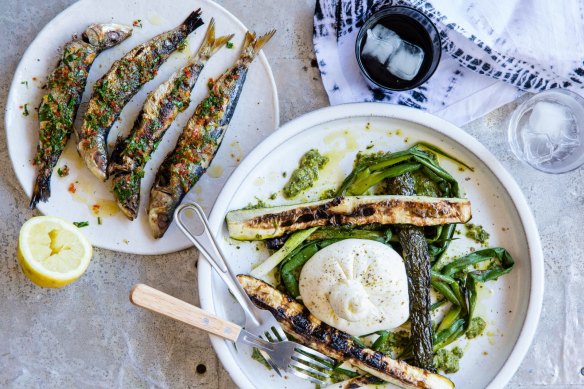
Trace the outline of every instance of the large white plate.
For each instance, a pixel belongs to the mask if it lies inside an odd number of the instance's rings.
[[[532,340],[540,314],[543,292],[543,259],[539,237],[534,220],[524,197],[513,179],[491,153],[472,137],[453,125],[432,115],[408,108],[374,103],[363,103],[330,107],[307,114],[285,125],[256,148],[233,173],[218,198],[211,214],[210,223],[231,266],[237,273],[249,273],[252,264],[267,257],[268,253],[254,244],[229,240],[224,221],[226,212],[246,205],[257,197],[266,201],[271,193],[278,192],[286,181],[282,174],[293,170],[302,154],[312,147],[330,155],[331,159],[318,186],[307,194],[306,199],[316,199],[322,190],[339,183],[350,170],[356,153],[372,145],[371,151],[401,150],[418,141],[430,142],[473,166],[475,171],[460,171],[456,165],[446,160],[441,162],[461,183],[472,204],[473,222],[483,225],[491,234],[489,245],[508,248],[516,261],[514,271],[495,282],[489,282],[481,292],[478,314],[487,319],[487,335],[470,342],[460,341],[465,351],[459,372],[451,376],[458,388],[501,388],[516,371]],[[248,349],[241,347],[236,350],[231,344],[212,336],[213,346],[235,382],[242,387],[259,387],[313,388],[311,384],[293,376],[283,379],[276,377],[250,358]],[[241,323],[242,313],[217,276],[203,259],[199,265],[199,288],[201,305],[206,310]],[[479,248],[463,237],[465,229],[459,226],[463,233],[449,248],[448,256],[467,253],[470,247]],[[268,202],[274,205],[286,202],[280,197]]]
[[[72,169],[69,177],[61,178],[54,174],[51,184],[52,195],[48,202],[38,204],[38,209],[45,214],[63,217],[72,221],[89,221],[91,225],[83,230],[95,246],[120,251],[141,254],[159,254],[177,251],[192,245],[173,224],[162,239],[156,240],[152,238],[145,215],[145,210],[154,176],[163,158],[173,147],[180,132],[197,105],[206,94],[206,84],[209,77],[217,77],[234,62],[238,55],[247,28],[235,17],[211,0],[177,1],[143,0],[137,1],[103,0],[81,0],[63,11],[44,28],[26,51],[15,73],[8,100],[5,119],[9,152],[16,175],[26,194],[30,197],[36,172],[31,163],[38,140],[37,108],[43,93],[41,89],[47,76],[57,63],[63,45],[76,33],[80,33],[90,24],[96,22],[115,22],[131,25],[134,20],[141,19],[143,28],[135,28],[132,37],[116,47],[105,51],[98,56],[91,70],[83,101],[88,101],[94,82],[108,70],[112,63],[134,47],[156,35],[179,25],[191,11],[201,7],[205,23],[190,35],[188,48],[182,52],[175,52],[160,69],[156,78],[145,85],[123,110],[121,118],[110,131],[110,145],[118,135],[128,133],[148,93],[167,79],[173,72],[187,63],[189,56],[194,54],[200,45],[210,19],[215,17],[217,35],[235,33],[233,49],[223,49],[213,56],[203,71],[193,92],[191,106],[180,114],[169,130],[147,167],[147,174],[142,183],[142,201],[138,219],[131,223],[118,211],[109,187],[92,176],[75,153],[74,142],[70,141],[58,166],[66,164]],[[185,199],[201,203],[208,211],[227,178],[243,157],[256,145],[277,127],[279,118],[277,92],[271,69],[262,52],[251,66],[237,109],[222,145],[210,169]],[[96,203],[101,205],[101,226],[90,208]],[[21,108],[26,102],[31,113],[28,117],[23,117]],[[67,187],[77,180],[75,196],[68,192]],[[20,82],[28,81],[28,87]]]

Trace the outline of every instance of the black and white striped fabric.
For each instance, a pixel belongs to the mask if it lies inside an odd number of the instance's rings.
[[[584,2],[577,0],[552,1],[546,0],[431,0],[317,0],[314,19],[314,46],[322,79],[332,105],[351,102],[379,101],[415,107],[434,113],[456,124],[461,125],[481,116],[517,98],[525,91],[536,92],[551,88],[566,88],[584,96]],[[435,23],[441,35],[443,55],[435,74],[424,85],[409,91],[388,93],[368,87],[360,74],[354,52],[356,35],[367,17],[379,8],[391,5],[407,5],[422,11]]]

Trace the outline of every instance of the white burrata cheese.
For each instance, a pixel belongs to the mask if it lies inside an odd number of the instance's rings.
[[[409,303],[407,277],[402,257],[389,246],[372,240],[346,239],[326,247],[315,254],[304,266],[301,272],[299,283],[300,292],[303,302],[312,314],[322,321],[338,329],[355,336],[361,336],[381,330],[387,330],[400,326],[409,318]]]

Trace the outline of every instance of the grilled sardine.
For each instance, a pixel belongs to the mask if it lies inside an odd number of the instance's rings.
[[[170,79],[165,82],[149,94],[129,136],[124,140],[118,141],[112,154],[108,168],[108,175],[112,177],[113,191],[117,204],[125,215],[131,220],[137,216],[140,200],[140,183],[144,173],[145,165],[155,151],[165,133],[179,113],[186,109],[189,105],[191,92],[202,70],[210,57],[228,42],[234,35],[222,36],[215,40],[215,23],[211,18],[207,32],[198,51],[189,64],[172,75]]]
[[[410,224],[420,226],[428,226],[455,223],[464,223],[471,219],[471,210],[470,201],[466,199],[450,198],[439,198],[420,196],[403,196],[381,195],[379,196],[350,196],[299,204],[265,208],[236,210],[228,212],[226,219],[230,237],[239,240],[254,240],[271,238],[281,236],[287,233],[314,227],[345,225],[363,225],[375,223],[384,224]]]
[[[170,31],[163,33],[136,47],[119,60],[114,63],[110,69],[101,79],[97,81],[84,118],[82,127],[77,131],[78,139],[77,148],[85,163],[91,172],[102,181],[106,180],[108,158],[107,149],[107,137],[112,126],[124,107],[143,85],[155,77],[158,69],[190,33],[203,24],[200,9],[191,13],[182,24]]]
[[[245,275],[237,275],[238,280],[252,301],[260,308],[269,310],[282,325],[283,329],[290,334],[301,343],[337,360],[347,361],[354,366],[385,381],[389,382],[404,388],[454,388],[454,384],[447,378],[420,368],[412,366],[402,361],[392,359],[384,354],[358,345],[350,335],[336,329],[322,322],[310,313],[307,308],[291,297],[284,294],[268,284],[258,279]]]
[[[216,81],[209,81],[209,94],[197,107],[194,114],[185,126],[174,150],[168,155],[157,173],[150,195],[148,211],[149,223],[155,239],[162,237],[173,219],[173,213],[184,197],[206,171],[220,146],[235,109],[244,84],[248,68],[251,63],[261,48],[273,35],[276,31],[272,31],[257,39],[253,33],[247,32],[240,56],[234,65],[220,76]]]
[[[34,209],[38,201],[46,201],[50,196],[50,180],[52,172],[60,157],[73,130],[73,124],[87,80],[90,69],[97,55],[102,51],[118,44],[131,35],[132,29],[127,26],[116,24],[92,24],[83,32],[81,39],[75,38],[65,45],[61,58],[55,70],[48,76],[47,85],[47,92],[43,97],[39,109],[39,141],[34,162],[38,169],[38,173],[34,185],[30,208]]]

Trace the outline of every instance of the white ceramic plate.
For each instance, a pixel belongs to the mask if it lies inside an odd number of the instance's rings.
[[[506,247],[517,261],[513,271],[495,282],[489,282],[481,292],[478,312],[488,323],[487,334],[471,342],[460,340],[465,352],[459,372],[450,376],[457,386],[463,388],[501,387],[512,377],[531,343],[539,318],[543,293],[543,259],[539,237],[534,220],[525,199],[514,180],[488,150],[462,130],[432,115],[408,108],[374,103],[364,103],[330,107],[307,114],[287,124],[259,145],[242,163],[231,176],[218,198],[211,214],[210,223],[231,266],[237,273],[249,273],[252,264],[267,257],[268,253],[255,244],[229,240],[223,217],[227,211],[245,206],[257,197],[274,205],[285,203],[280,195],[274,200],[267,200],[272,193],[279,193],[286,180],[281,173],[294,170],[302,153],[313,147],[329,155],[330,160],[316,188],[307,193],[306,199],[317,199],[322,190],[339,184],[350,170],[356,153],[372,145],[369,151],[402,150],[422,140],[438,146],[474,167],[475,171],[459,171],[455,164],[444,159],[440,162],[461,184],[472,204],[473,222],[483,225],[491,235],[489,245]],[[312,384],[292,376],[281,380],[249,357],[249,350],[243,347],[236,350],[231,344],[212,337],[213,345],[224,365],[236,383],[242,387],[258,387],[313,388]],[[218,277],[204,260],[199,263],[199,288],[201,305],[206,310],[241,323],[243,319],[242,313]],[[467,253],[470,247],[480,248],[464,238],[465,228],[458,226],[463,233],[449,248],[448,255],[453,256]]]
[[[100,54],[92,67],[83,101],[88,101],[95,81],[107,72],[112,63],[134,47],[160,33],[178,26],[190,12],[201,7],[205,23],[188,37],[188,49],[181,52],[175,52],[159,70],[157,77],[146,84],[125,108],[109,135],[110,146],[118,135],[128,133],[148,93],[166,80],[173,72],[186,64],[190,55],[194,55],[201,42],[210,19],[215,18],[217,36],[234,32],[234,48],[221,50],[210,59],[192,93],[192,103],[186,111],[180,114],[169,130],[147,167],[147,174],[142,183],[142,201],[138,219],[131,223],[117,209],[108,185],[99,182],[84,166],[76,153],[74,142],[70,141],[58,166],[68,165],[72,171],[69,176],[61,178],[54,174],[51,184],[52,195],[47,203],[38,203],[38,209],[44,214],[58,216],[74,221],[89,221],[91,225],[83,230],[95,246],[125,252],[141,254],[158,254],[178,251],[191,245],[173,223],[162,239],[156,240],[152,238],[145,215],[145,210],[154,176],[165,155],[172,150],[180,132],[197,105],[206,95],[208,77],[217,77],[234,62],[238,55],[247,28],[235,17],[211,0],[178,1],[141,0],[137,1],[103,0],[81,0],[65,10],[51,21],[39,34],[26,51],[15,73],[8,100],[5,119],[9,152],[16,175],[26,194],[30,197],[36,172],[31,164],[38,140],[38,128],[37,111],[43,92],[40,88],[58,61],[63,45],[76,33],[80,33],[90,24],[96,22],[114,22],[131,25],[137,18],[142,21],[143,28],[135,28],[132,36],[121,44]],[[278,126],[279,114],[276,88],[272,73],[264,54],[260,54],[250,68],[243,91],[226,137],[210,169],[186,198],[191,201],[197,201],[208,211],[227,178],[243,157]],[[103,225],[98,225],[91,208],[96,203],[102,205],[100,212]],[[66,190],[72,182],[76,182],[77,191],[74,196]],[[21,107],[27,103],[31,114],[24,118]],[[28,87],[21,82],[28,81]]]

